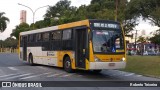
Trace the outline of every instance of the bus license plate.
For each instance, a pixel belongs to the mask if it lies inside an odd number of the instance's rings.
[[[115,66],[115,63],[109,63],[109,66]]]

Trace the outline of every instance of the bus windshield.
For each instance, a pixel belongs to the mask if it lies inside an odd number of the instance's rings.
[[[93,32],[93,36],[92,40],[93,42],[93,46],[94,52],[98,52],[99,53],[103,52],[104,54],[104,52],[107,53],[115,53],[119,50],[124,50],[124,41],[122,32],[119,28],[118,30],[92,30]]]

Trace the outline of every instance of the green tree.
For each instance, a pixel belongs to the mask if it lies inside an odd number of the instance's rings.
[[[44,20],[38,21],[34,24],[34,28],[32,28],[33,26],[33,24],[30,25],[30,27],[23,28],[19,28],[19,26],[16,27],[13,31],[12,36],[15,36],[17,39],[19,34],[19,33],[23,31],[27,31],[29,30],[42,28],[55,25],[67,23],[81,20],[88,19],[100,19],[115,20],[115,0],[92,0],[90,5],[86,6],[87,5],[82,5],[78,8],[73,6],[71,6],[71,1],[67,0],[60,0],[60,1],[56,3],[56,5],[49,7],[44,16],[45,17]],[[136,3],[132,3],[128,2],[128,0],[117,0],[118,1],[118,9],[117,13],[118,15],[117,19],[123,26],[126,34],[133,30],[134,27],[138,24],[137,22],[137,18],[138,14],[135,8],[131,9],[133,8],[130,7]],[[132,9],[131,11],[129,10]],[[132,0],[130,1],[132,2]]]
[[[13,47],[11,48],[17,48],[18,42],[19,41],[13,38],[9,37],[6,39],[5,39],[3,43],[4,47],[9,48]]]
[[[71,6],[71,2],[67,0],[62,0],[58,2],[57,3],[57,4],[53,6],[48,9],[45,15],[45,19],[46,18],[50,19],[50,25],[54,25],[66,23],[87,19],[100,19],[115,20],[115,0],[92,0],[90,5],[86,6],[87,5],[82,5],[78,8]],[[133,13],[128,13],[129,9],[128,8],[128,0],[118,0],[118,20],[123,26],[126,34],[133,30],[133,29],[138,23],[137,24],[137,20],[135,17],[131,17],[134,15],[130,15]],[[53,18],[58,17],[59,19],[57,21]],[[57,17],[57,12],[60,15],[58,16]]]
[[[4,12],[0,12],[0,32],[3,32],[7,27],[7,22],[9,22],[9,19],[3,15],[6,14]]]
[[[142,56],[143,54],[144,50],[143,46],[144,48],[144,44],[147,40],[148,39],[142,36],[139,36],[137,42],[140,42],[140,50]]]
[[[152,37],[149,39],[152,43],[160,45],[160,30],[157,30],[154,34],[153,32],[153,37]]]
[[[89,11],[88,9],[88,13],[90,13],[89,17],[96,19],[100,19],[115,20],[115,8],[116,10],[115,6],[116,0],[96,0],[92,0],[90,5],[88,7]],[[137,24],[138,26],[137,19],[134,17],[133,17],[132,13],[128,13],[129,9],[128,10],[129,4],[128,0],[117,0],[118,2],[118,4],[117,8],[118,6],[117,15],[117,20],[123,25],[125,33],[126,34],[133,30],[133,29]]]
[[[44,18],[44,20],[37,21],[34,25],[34,29],[38,29],[47,27],[51,26],[51,19],[47,18]],[[31,24],[30,26],[31,30],[33,28],[33,24]]]
[[[137,42],[143,43],[147,41],[147,39],[145,37],[141,36],[139,36]]]
[[[3,40],[0,40],[0,49],[3,47]],[[2,50],[0,50],[0,51],[1,51]]]
[[[19,33],[25,31],[29,31],[30,30],[30,26],[26,23],[22,23],[19,25],[17,25],[15,29],[14,28],[11,34],[11,36],[13,36],[17,38],[15,39],[19,39]]]
[[[79,20],[83,20],[88,18],[88,14],[87,7],[86,5],[82,5],[77,9],[75,17],[77,20],[78,21]]]
[[[53,20],[52,21],[51,25],[54,25],[66,23],[74,21],[75,17],[74,19],[76,11],[77,8],[73,6],[69,6],[71,5],[71,1],[65,0],[60,0],[60,1],[56,3],[56,5],[51,7],[48,9],[46,15],[45,13],[45,18],[49,18]],[[58,18],[58,21],[56,21],[56,18]]]
[[[150,20],[152,24],[157,26],[160,27],[160,14],[159,16],[160,12],[160,4],[159,0],[131,0],[128,5],[128,9],[127,7],[128,11],[127,9],[128,13],[129,13],[133,16],[132,17],[138,18],[142,16],[144,20],[148,19]]]
[[[157,26],[160,27],[160,7],[156,7],[156,9],[150,13],[150,17],[147,19],[151,20],[152,24]]]
[[[39,29],[47,26],[43,25],[45,24],[44,20],[39,20],[41,21],[37,21],[34,26],[34,30],[35,28],[38,29]]]
[[[113,0],[92,0],[91,3],[87,8],[88,14],[89,14],[88,17],[90,19],[103,19],[114,20],[114,16],[115,6],[115,1]]]

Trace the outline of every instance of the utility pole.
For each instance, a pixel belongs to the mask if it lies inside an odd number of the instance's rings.
[[[137,47],[136,49],[137,41],[137,31],[139,30],[134,30],[136,31],[135,36],[135,45],[134,46],[136,54],[137,52]]]
[[[115,13],[115,21],[117,21],[118,11],[118,0],[116,0],[115,5],[115,10],[116,8]]]

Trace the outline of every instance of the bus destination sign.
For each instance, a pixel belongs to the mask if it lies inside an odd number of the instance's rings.
[[[108,23],[93,23],[93,26],[97,28],[108,28],[119,29],[120,28],[118,24]]]

